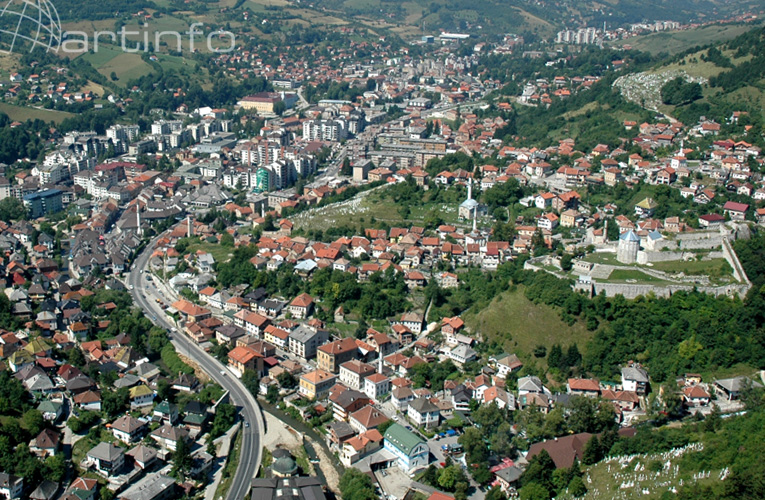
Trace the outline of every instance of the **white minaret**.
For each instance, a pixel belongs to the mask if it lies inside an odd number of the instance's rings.
[[[468,200],[472,199],[472,180],[471,178],[468,182]]]
[[[473,220],[473,232],[476,232],[477,230],[477,207],[478,206],[474,207]]]
[[[192,234],[192,228],[190,218],[190,216],[187,216],[187,237],[191,238]]]
[[[141,226],[140,213],[140,209],[136,203],[136,208],[137,228],[137,233],[140,237],[142,234]]]
[[[379,374],[383,374],[383,358],[382,353],[379,353],[378,362],[378,372]]]

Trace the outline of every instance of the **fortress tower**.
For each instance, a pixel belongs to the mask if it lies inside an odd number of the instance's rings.
[[[640,238],[633,230],[629,230],[620,236],[617,249],[617,260],[622,263],[627,264],[631,264],[636,262],[638,253],[640,246]]]

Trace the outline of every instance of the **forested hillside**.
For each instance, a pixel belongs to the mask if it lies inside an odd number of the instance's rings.
[[[628,360],[640,361],[648,367],[652,380],[663,383],[685,372],[711,373],[741,364],[754,368],[765,366],[765,245],[765,234],[757,234],[752,239],[737,241],[734,246],[754,286],[745,299],[718,297],[696,292],[677,292],[669,298],[643,297],[630,301],[620,296],[609,298],[600,295],[590,299],[573,291],[569,282],[546,273],[522,270],[523,264],[517,261],[503,265],[497,272],[497,277],[510,276],[511,283],[524,285],[524,294],[533,302],[554,306],[563,320],[572,324],[582,319],[595,334],[591,342],[581,347],[585,354],[574,362],[561,365],[558,359],[552,360],[550,351],[546,360],[549,367],[563,372],[562,377],[574,374],[591,374],[605,380],[615,379],[622,365]],[[445,304],[477,305],[476,311],[488,304],[483,300],[464,301],[465,293],[461,288],[437,297],[435,305],[446,309]],[[495,295],[508,287],[499,280],[487,280],[486,285]],[[471,282],[468,296],[483,296],[481,283]],[[503,338],[493,337],[487,341],[502,344]],[[564,345],[569,342],[564,333],[560,339]]]

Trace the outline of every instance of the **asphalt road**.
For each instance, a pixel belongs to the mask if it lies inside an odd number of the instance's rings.
[[[262,455],[261,437],[265,432],[265,427],[260,409],[255,399],[238,379],[223,364],[200,348],[183,334],[173,332],[174,325],[158,305],[156,299],[161,298],[158,291],[145,278],[149,262],[156,240],[155,238],[136,259],[127,280],[133,300],[155,324],[168,330],[168,335],[177,351],[193,360],[214,380],[230,393],[232,403],[241,407],[241,417],[250,425],[241,427],[243,435],[239,458],[239,463],[228,492],[227,500],[243,500],[251,488],[251,479],[256,475],[261,463]]]

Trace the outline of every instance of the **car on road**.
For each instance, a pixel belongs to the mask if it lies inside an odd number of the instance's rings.
[[[249,428],[249,426],[250,426],[248,421],[245,420],[244,422],[244,426],[245,428]]]
[[[227,374],[225,370],[222,370],[220,371],[221,375],[226,376]]]

